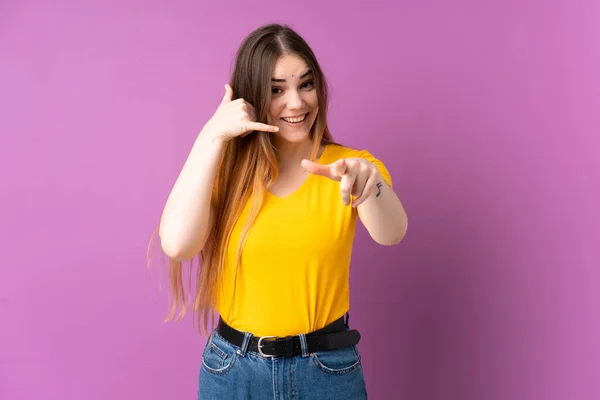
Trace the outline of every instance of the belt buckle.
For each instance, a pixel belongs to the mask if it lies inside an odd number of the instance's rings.
[[[277,338],[277,336],[263,336],[259,338],[257,348],[258,346],[258,351],[263,357],[268,358],[272,358],[276,357],[275,355],[271,355],[265,354],[262,350],[263,345],[262,342],[266,339]]]

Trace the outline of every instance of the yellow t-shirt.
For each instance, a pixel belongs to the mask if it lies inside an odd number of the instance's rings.
[[[310,174],[305,182],[293,193],[285,197],[278,197],[265,190],[265,199],[261,210],[250,232],[242,252],[241,264],[238,268],[234,293],[234,272],[238,243],[249,209],[250,201],[245,207],[233,230],[217,292],[217,310],[224,321],[236,329],[250,332],[258,336],[274,335],[283,336],[307,333],[320,329],[345,314],[349,307],[349,272],[352,248],[358,211],[350,206],[344,206],[340,190],[340,183],[321,176]],[[383,163],[365,150],[357,150],[328,143],[319,159],[318,164],[330,164],[341,158],[360,157],[374,163],[385,181],[391,186],[391,177]]]

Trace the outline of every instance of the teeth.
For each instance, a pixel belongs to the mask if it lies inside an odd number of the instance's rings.
[[[306,115],[306,114],[301,117],[295,118],[282,118],[284,121],[292,123],[302,122],[305,119]]]

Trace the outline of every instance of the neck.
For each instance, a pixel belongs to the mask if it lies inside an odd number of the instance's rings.
[[[309,158],[313,143],[308,139],[299,143],[294,143],[283,140],[275,141],[274,145],[277,150],[276,153],[278,164],[280,171],[296,167],[300,168],[301,162],[304,158]]]

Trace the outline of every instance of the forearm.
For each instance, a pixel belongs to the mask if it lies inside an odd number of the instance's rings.
[[[378,173],[377,181],[378,185],[373,194],[368,197],[364,202],[357,207],[360,219],[372,238],[379,244],[388,246],[398,244],[403,238],[407,230],[408,221],[406,212],[400,200],[394,191]]]
[[[197,138],[166,202],[161,219],[159,233],[163,250],[169,257],[180,261],[192,258],[201,251],[210,233],[211,211],[210,203],[213,185],[218,165],[225,144],[216,137],[215,133],[205,127]]]

